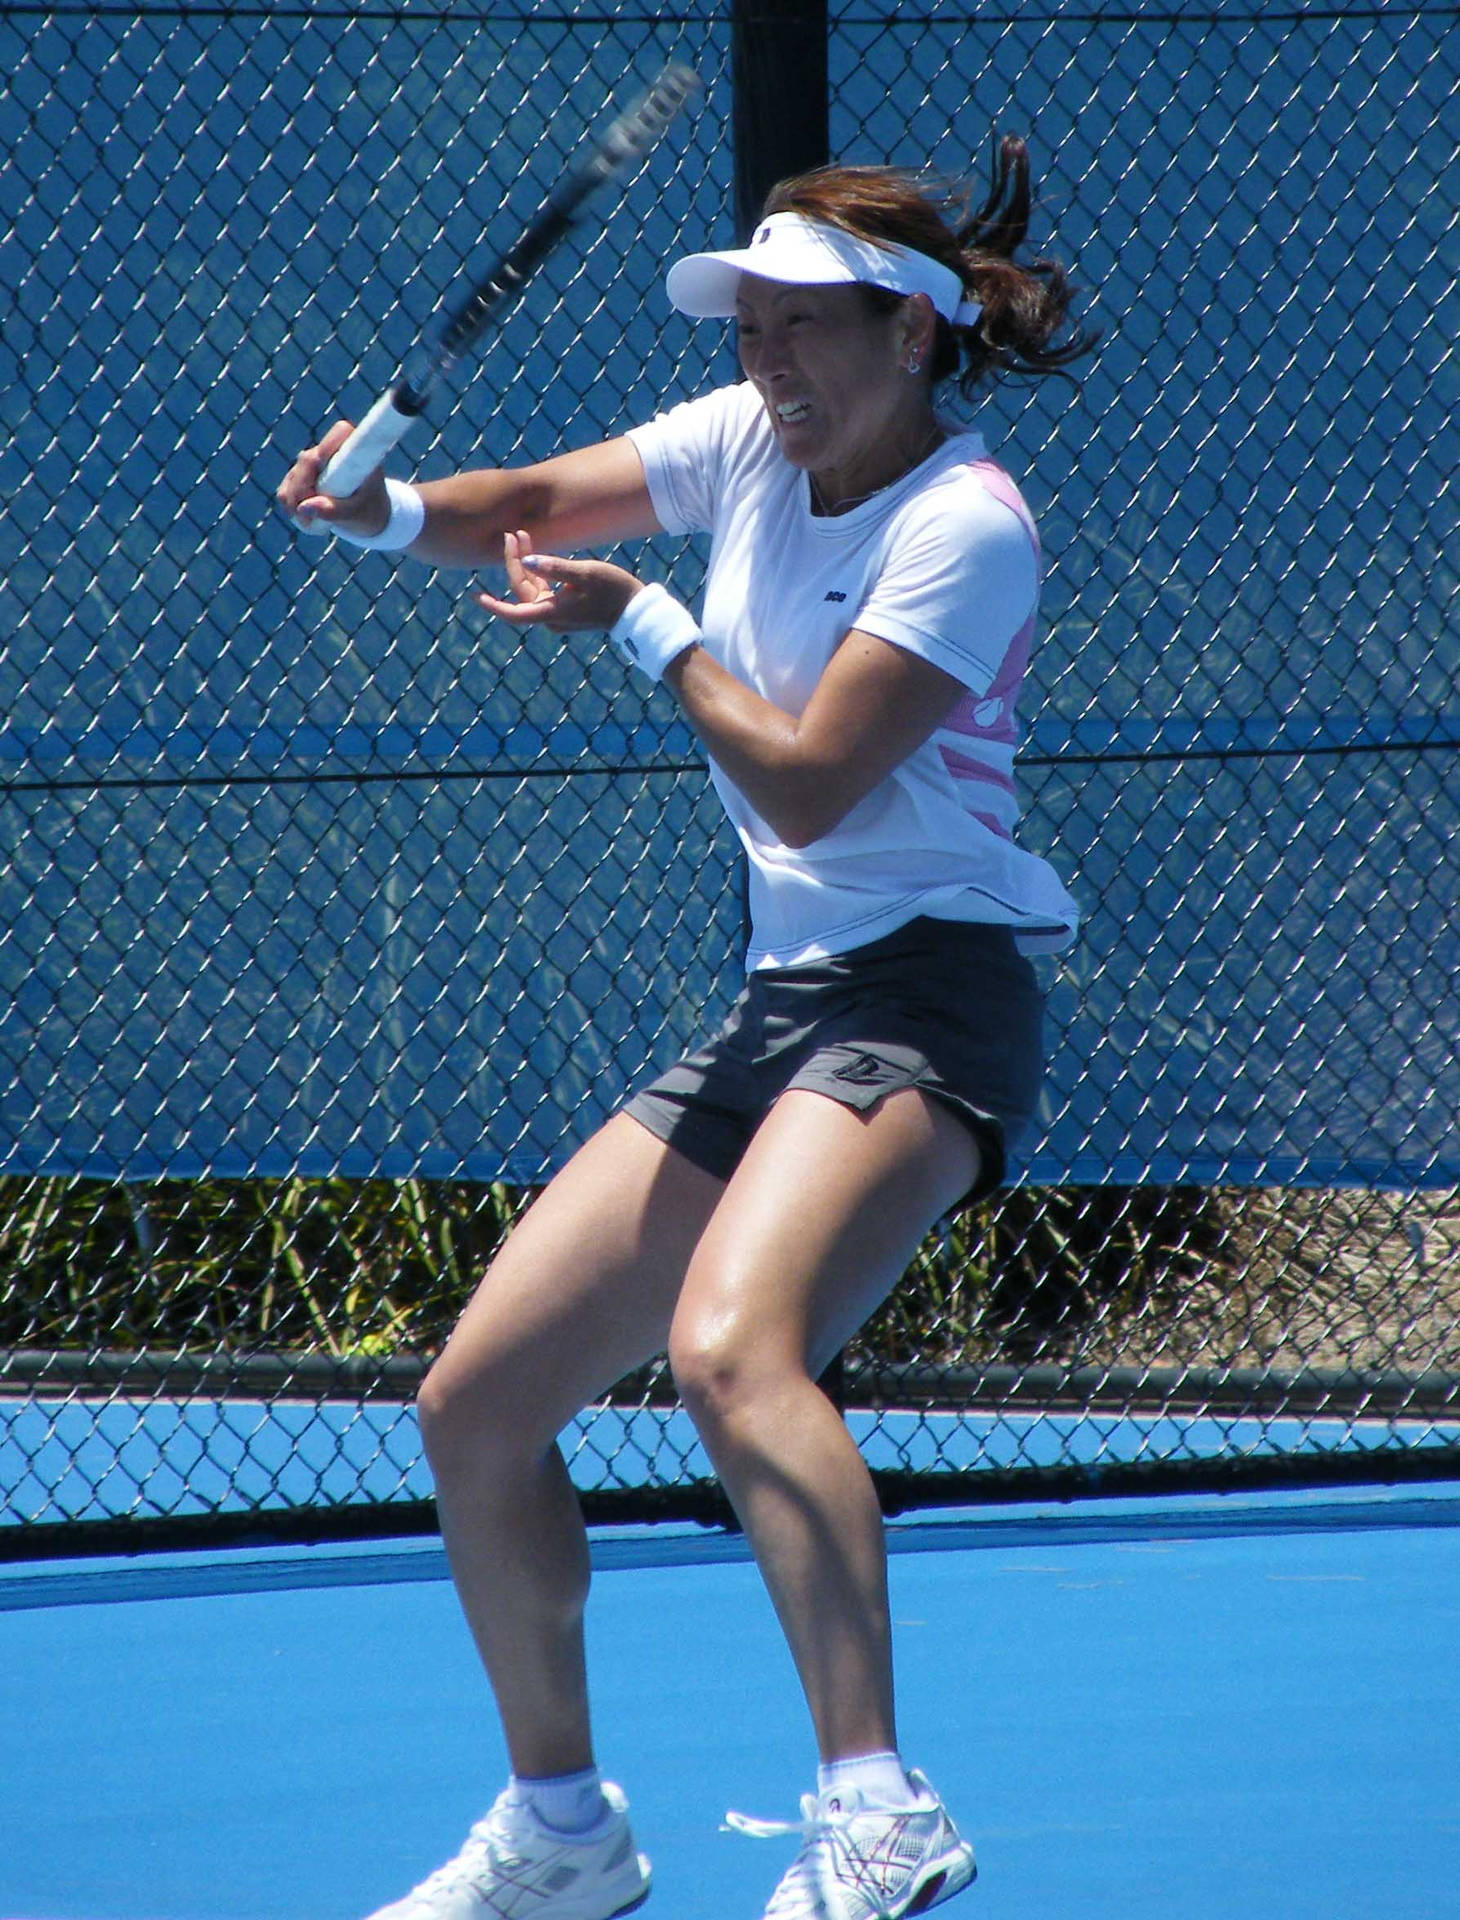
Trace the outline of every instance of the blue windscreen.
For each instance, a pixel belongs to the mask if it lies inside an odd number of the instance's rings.
[[[508,635],[472,604],[469,581],[296,537],[270,498],[296,448],[379,391],[463,264],[483,265],[522,228],[585,125],[678,55],[705,76],[706,100],[557,256],[402,455],[425,476],[588,444],[735,373],[722,330],[673,317],[660,289],[666,256],[731,238],[728,30],[627,9],[614,18],[123,11],[0,15],[0,283],[7,291],[0,550],[0,1170],[132,1177],[333,1174],[539,1180],[651,1064],[671,1058],[737,991],[744,930],[735,850],[670,697],[633,687],[599,640]],[[1087,913],[1080,944],[1049,969],[1051,1072],[1027,1179],[1442,1184],[1459,1179],[1455,469],[1457,240],[1453,22],[1442,13],[1048,16],[967,21],[935,6],[914,27],[849,8],[832,33],[833,142],[840,158],[983,169],[991,126],[1029,136],[1040,187],[1035,233],[1069,259],[1103,346],[1079,382],[995,393],[979,421],[1038,512],[1051,568],[1021,764],[1029,844],[1055,861]],[[703,554],[663,541],[641,563],[694,598]]]

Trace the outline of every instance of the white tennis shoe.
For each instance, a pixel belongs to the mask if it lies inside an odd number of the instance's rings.
[[[972,1846],[961,1839],[936,1793],[922,1774],[910,1771],[908,1778],[918,1797],[911,1808],[892,1809],[869,1803],[857,1788],[837,1787],[803,1799],[801,1823],[758,1821],[734,1812],[726,1816],[729,1827],[759,1838],[800,1833],[803,1843],[799,1854],[777,1886],[763,1920],[895,1920],[922,1913],[970,1885],[977,1873]]]
[[[483,1819],[475,1824],[460,1852],[403,1899],[378,1911],[369,1920],[612,1920],[641,1906],[650,1892],[650,1862],[635,1851],[623,1792],[609,1782],[602,1787],[609,1808],[599,1825],[580,1837],[556,1834],[542,1826],[508,1787]]]

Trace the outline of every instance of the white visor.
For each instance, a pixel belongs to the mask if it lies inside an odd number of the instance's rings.
[[[771,215],[757,227],[747,248],[687,256],[670,267],[665,285],[674,308],[693,317],[730,317],[735,314],[738,283],[742,273],[793,285],[869,284],[903,295],[926,294],[942,318],[960,326],[973,326],[982,311],[980,304],[966,298],[960,274],[921,252],[866,240],[793,211]]]

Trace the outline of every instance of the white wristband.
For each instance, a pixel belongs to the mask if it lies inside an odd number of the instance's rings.
[[[657,682],[671,661],[703,639],[693,615],[660,584],[646,585],[634,594],[608,637],[626,663],[635,666]]]
[[[360,548],[388,551],[400,551],[410,546],[423,530],[425,522],[425,503],[419,491],[412,484],[388,477],[385,482],[389,505],[389,516],[383,529],[375,535],[363,535],[338,527],[332,529],[340,539]]]

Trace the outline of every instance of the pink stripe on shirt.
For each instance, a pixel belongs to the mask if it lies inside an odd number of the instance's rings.
[[[1017,790],[1013,780],[984,761],[971,758],[946,745],[940,745],[940,753],[949,771],[956,779],[986,782],[1011,796],[1016,795]]]
[[[964,802],[971,817],[1000,838],[1012,840],[1019,812],[1016,785],[1000,765],[973,756],[980,741],[1006,752],[1019,744],[1020,735],[1015,716],[1016,699],[1027,668],[1038,621],[1033,613],[1009,644],[990,687],[981,697],[970,694],[960,701],[938,731],[966,740],[972,752],[965,753],[940,741],[938,749],[947,772],[964,790]],[[1016,516],[1031,542],[1038,570],[1042,573],[1042,552],[1036,527],[1012,479],[995,462],[982,459],[969,465],[987,491]],[[997,801],[985,791],[983,807],[970,804],[978,787],[995,790]]]

